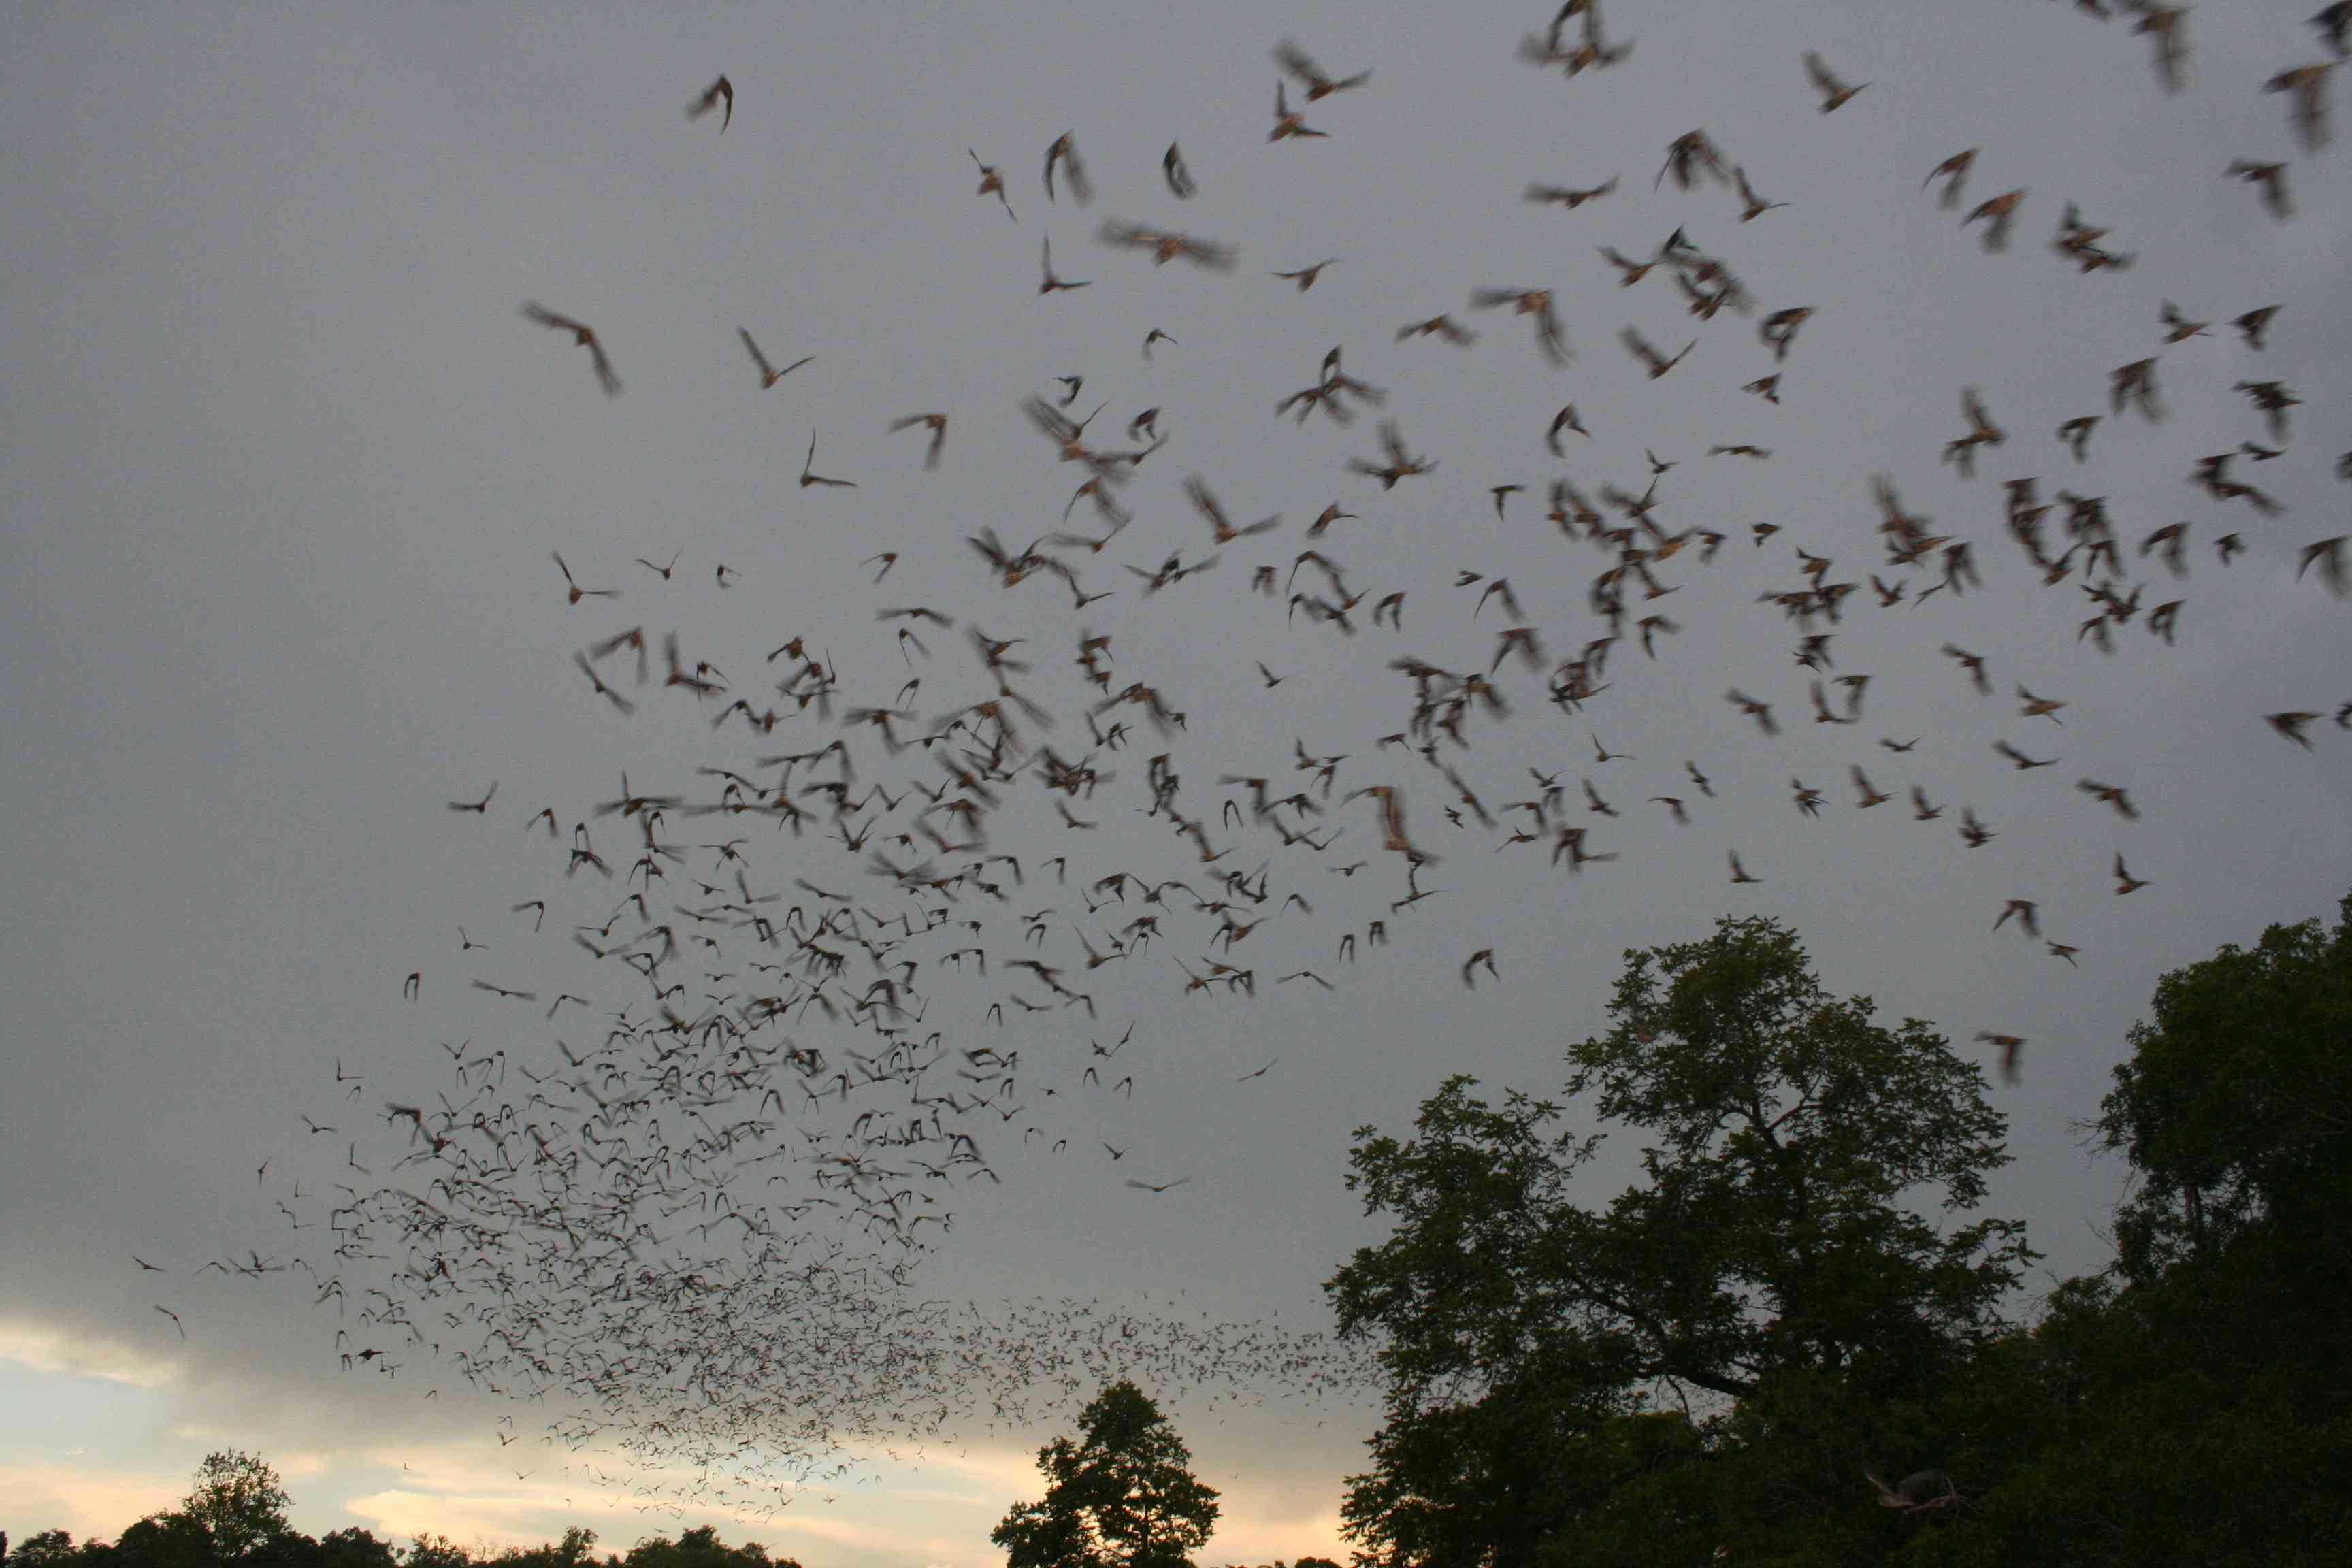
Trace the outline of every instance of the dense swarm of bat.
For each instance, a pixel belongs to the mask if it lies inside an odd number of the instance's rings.
[[[1732,533],[1675,518],[1676,467],[1568,404],[1527,445],[1562,464],[1539,498],[1563,574],[1541,584],[1463,569],[1440,583],[1381,581],[1349,562],[1339,524],[1441,470],[1439,410],[1396,408],[1335,349],[1274,412],[1346,427],[1378,408],[1378,435],[1330,467],[1338,501],[1302,524],[1235,506],[1182,447],[1181,408],[1079,412],[1087,376],[1007,393],[1035,434],[1035,461],[1069,469],[1070,504],[1022,543],[981,527],[963,542],[966,596],[946,606],[891,603],[895,548],[878,552],[865,593],[896,660],[846,669],[825,651],[836,627],[741,650],[617,612],[618,568],[561,569],[563,592],[607,617],[574,657],[583,722],[662,702],[709,721],[709,760],[658,782],[621,773],[610,799],[449,801],[464,832],[531,835],[546,868],[484,942],[404,976],[406,1003],[488,998],[506,1026],[444,1047],[452,1086],[427,1104],[387,1103],[337,1064],[335,1110],[306,1126],[349,1167],[288,1215],[289,1253],[204,1266],[257,1278],[298,1268],[343,1319],[344,1365],[389,1376],[425,1362],[502,1395],[570,1397],[554,1436],[785,1485],[838,1474],[845,1445],[919,1441],[976,1419],[1017,1422],[1118,1375],[1293,1394],[1365,1386],[1369,1361],[1317,1335],[1063,1299],[981,1306],[925,1300],[919,1267],[975,1183],[1001,1185],[1005,1152],[1095,1160],[1150,1204],[1190,1182],[1097,1136],[1087,1108],[1150,1093],[1150,1028],[1099,1016],[1097,973],[1109,964],[1163,974],[1171,1002],[1244,1003],[1272,987],[1334,988],[1433,896],[1442,855],[1517,856],[1538,877],[1625,875],[1645,833],[1701,831],[1723,797],[1780,791],[1759,769],[1611,752],[1598,731],[1696,617],[1741,611],[1785,620],[1796,640],[1792,670],[1696,678],[1768,738],[1799,725],[1821,761],[1788,784],[1794,815],[1890,807],[1972,852],[1999,838],[1991,805],[1938,796],[1906,741],[1864,729],[1903,699],[1837,659],[1840,633],[2009,571],[2039,578],[2084,653],[2171,647],[2190,602],[2182,583],[2252,552],[2291,555],[2303,592],[2347,593],[2346,536],[2306,539],[2251,474],[2287,451],[2300,399],[2257,367],[2279,306],[2254,301],[2221,328],[2152,301],[2147,340],[2064,410],[2001,409],[1997,394],[1957,386],[1945,462],[1968,479],[1994,450],[2037,473],[2007,478],[1990,520],[1936,522],[1880,479],[1869,546],[1761,522]],[[1461,310],[1368,333],[1573,363],[1568,305],[1603,313],[1628,291],[1685,312],[1696,335],[1614,334],[1650,378],[1721,377],[1772,405],[1801,396],[1809,305],[1706,237],[1769,213],[1742,163],[1701,128],[1674,139],[1652,184],[1675,217],[1647,244],[1612,222],[1599,267],[1542,285],[1463,280]],[[1086,614],[1115,592],[1122,628],[1202,593],[1262,596],[1309,659],[1366,667],[1398,700],[1390,733],[1296,738],[1284,758],[1206,759],[1192,743],[1183,670],[1129,665],[1129,635]],[[2123,422],[2164,419],[2168,389],[2192,377],[2233,383],[2249,422],[2184,479],[2216,523],[2128,526],[2064,481]],[[2069,702],[2002,658],[1943,644],[1991,721],[1969,744],[2010,763],[2031,808],[2125,832],[2147,804],[2058,754]],[[1366,71],[1335,78],[1286,41],[1265,158],[1343,141]],[[1632,61],[1591,0],[1572,0],[1517,56],[1570,78]],[[2323,146],[2351,8],[2313,18],[2327,57],[2271,78],[2305,152]],[[1935,204],[1999,252],[2030,214],[2022,184],[1967,205],[1973,147],[1930,172]],[[1479,644],[1426,658],[1407,641],[1406,594],[1474,595]],[[2161,89],[2185,86],[2186,8],[2075,0],[2152,39]],[[1234,243],[1110,220],[1100,243],[1235,275]],[[1868,113],[1878,99],[1813,55],[1790,63],[1790,113]],[[2069,202],[2051,247],[2080,273],[2125,272],[2135,260]],[[1759,605],[1709,602],[1709,569],[1727,548],[1787,564]],[[2034,897],[1977,918],[2072,967],[2084,948],[2043,930]],[[1075,132],[1045,154],[1045,211],[1094,199]],[[635,561],[671,595],[727,590],[735,572],[676,555]],[[2305,750],[2352,718],[2315,701],[2258,717]],[[924,437],[923,467],[953,461],[947,412],[852,415]],[[622,386],[599,331],[532,303],[524,314],[586,348],[604,392]],[[2285,158],[2230,164],[2279,219],[2292,215]],[[1614,173],[1587,188],[1528,184],[1526,200],[1574,211],[1619,189]],[[1769,880],[1770,846],[1723,844],[1731,888]],[[1511,952],[1500,943],[1458,960],[1461,984],[1509,982]],[[814,426],[799,485],[874,495],[882,477],[819,474]],[[1593,760],[1546,769],[1511,748],[1563,736]],[[1171,142],[1161,173],[1176,197],[1215,205]],[[982,196],[1018,224],[1002,172],[971,150]],[[1059,847],[1043,861],[996,848],[1006,824]],[[778,369],[740,328],[760,395],[810,361]],[[1776,448],[1737,439],[1705,457],[1769,462]],[[2025,1039],[1981,1030],[2013,1079]],[[1271,276],[1308,290],[1334,258]],[[1045,239],[1043,294],[1091,286],[1057,276]],[[1479,486],[1501,518],[1526,484]],[[691,112],[736,107],[724,75]],[[2114,854],[2115,894],[2149,888]]]

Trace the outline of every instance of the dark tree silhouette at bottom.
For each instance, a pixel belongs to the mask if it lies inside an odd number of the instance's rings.
[[[1194,1568],[1189,1553],[1207,1542],[1219,1511],[1217,1493],[1189,1472],[1190,1452],[1152,1401],[1129,1381],[1108,1385],[1081,1414],[1082,1443],[1061,1438],[1039,1451],[1039,1467],[1052,1481],[1043,1500],[1016,1506],[991,1534],[991,1541],[1008,1552],[1008,1568]]]

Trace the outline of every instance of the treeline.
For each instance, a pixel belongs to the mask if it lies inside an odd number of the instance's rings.
[[[229,1563],[277,1568],[484,1568],[490,1563],[513,1568],[801,1568],[792,1558],[771,1558],[759,1542],[728,1547],[709,1526],[640,1542],[625,1555],[594,1554],[595,1531],[574,1526],[555,1543],[478,1556],[437,1534],[420,1534],[402,1549],[362,1528],[349,1528],[314,1538],[292,1528],[286,1514],[291,1500],[274,1468],[257,1456],[229,1449],[209,1455],[199,1468],[193,1489],[177,1507],[152,1514],[126,1528],[115,1542],[74,1542],[65,1530],[41,1531],[10,1550],[6,1534],[0,1532],[0,1562],[7,1568],[214,1568]]]

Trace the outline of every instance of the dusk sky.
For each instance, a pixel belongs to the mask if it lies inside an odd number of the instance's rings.
[[[2083,1131],[2162,972],[2328,910],[2352,882],[2348,610],[2304,548],[2345,530],[2352,249],[2341,142],[2307,153],[2275,72],[2325,57],[2297,8],[2198,5],[2168,94],[2148,39],[2049,0],[1607,0],[1620,64],[1571,76],[1517,58],[1539,9],[1378,5],[19,6],[0,17],[0,1528],[110,1536],[184,1492],[205,1453],[257,1449],[281,1468],[303,1528],[533,1543],[583,1522],[619,1550],[654,1531],[711,1522],[814,1568],[980,1568],[990,1527],[1035,1495],[1037,1446],[1073,1431],[1057,1388],[985,1420],[1006,1375],[946,1394],[943,1436],[850,1441],[850,1474],[757,1512],[677,1455],[644,1472],[541,1439],[581,1408],[471,1384],[450,1358],[395,1333],[403,1370],[344,1369],[336,1335],[391,1264],[353,1260],[345,1314],[316,1303],[338,1183],[426,1182],[386,1104],[461,1099],[451,1047],[545,1075],[655,998],[619,962],[635,814],[594,814],[628,786],[705,805],[762,757],[855,749],[856,788],[902,803],[850,824],[817,796],[806,828],[671,808],[649,897],[688,1018],[803,990],[747,922],[725,928],[676,911],[751,892],[908,916],[907,1005],[956,1052],[1019,1050],[1018,1093],[950,1124],[975,1139],[996,1182],[968,1168],[924,1187],[954,1223],[890,1239],[778,1212],[777,1234],[914,1262],[906,1293],[1003,1321],[1247,1323],[1267,1342],[1330,1327],[1321,1285],[1383,1230],[1344,1186],[1351,1130],[1402,1131],[1451,1073],[1559,1097],[1563,1050],[1607,1026],[1606,1001],[1628,948],[1702,938],[1727,913],[1769,914],[1801,933],[1825,984],[1982,1056],[2013,1156],[1987,1207],[2028,1221],[2034,1295],[2105,1262],[2120,1159],[2094,1159]],[[1327,1384],[1310,1397],[1241,1358],[1154,1383],[1224,1510],[1209,1563],[1342,1554],[1339,1504],[1378,1417],[1377,1389]],[[901,740],[997,693],[971,638],[1023,639],[1004,677],[1052,717],[1040,743],[1104,781],[1073,798],[1025,773],[989,816],[985,853],[1021,860],[943,896],[894,886],[873,857],[953,874],[908,791],[948,780],[849,711],[911,709]],[[1099,552],[1049,544],[1087,595],[1034,573],[1015,587],[964,542],[992,530],[1012,551],[1056,532],[1104,531],[1022,402],[1083,378],[1069,410],[1098,453],[1152,407],[1166,447],[1118,473],[1131,523]],[[1650,599],[1630,576],[1623,633],[1577,712],[1547,694],[1557,668],[1609,631],[1589,592],[1615,553],[1546,517],[1550,484],[1590,496],[1657,484]],[[2066,543],[2063,491],[2101,498],[2120,552],[2119,595],[2145,587],[2110,654],[2079,634],[2099,612],[2080,561],[2047,583],[2003,523],[2006,481],[2035,477],[2054,554]],[[1505,717],[1476,714],[1434,756],[1475,790],[1491,828],[1417,752],[1405,658],[1485,675],[1507,626],[1538,629],[1538,668],[1504,658]],[[849,1011],[880,971],[849,941],[850,972],[773,1033],[839,1062],[881,1044]],[[1620,286],[1677,227],[1754,296],[1698,321],[1669,267]],[[1268,140],[1286,37],[1360,88],[1288,100],[1323,137]],[[1342,346],[1345,371],[1385,391],[1347,425],[1274,415]],[[785,1085],[727,1116],[850,1139],[877,1100],[812,1105]],[[1700,127],[1763,199],[1655,178],[1675,137]],[[1873,482],[1974,560],[1895,566]],[[1230,269],[1108,247],[1107,219],[1234,247]],[[1572,357],[1547,363],[1529,317],[1470,302],[1485,288],[1549,290]],[[1814,555],[1856,586],[1808,627],[1758,596],[1805,588]],[[608,398],[570,337],[526,320],[525,300],[591,324],[623,385]],[[2070,201],[2128,267],[2086,272],[2050,242]],[[1973,387],[2007,439],[1974,451],[1974,478],[1940,460]],[[635,626],[651,643],[642,688],[633,652],[594,661],[633,715],[598,697],[574,655]],[[1386,490],[1349,459],[1380,459],[1383,416],[1434,462]],[[1367,787],[1393,786],[1432,858],[1410,881]],[[1277,829],[1220,778],[1264,777],[1324,814]],[[2155,355],[2161,421],[2109,409],[2116,368]],[[1152,807],[1151,758],[1179,776],[1205,863]],[[2275,516],[2190,482],[2198,459],[2253,443],[2231,469]],[[2286,161],[2293,216],[2274,220],[2231,160]],[[1095,189],[1048,200],[1047,144],[1070,132]],[[1866,674],[1855,723],[1814,720],[1810,683]],[[1216,545],[1184,482],[1197,476],[1234,522],[1279,526]],[[1255,929],[1102,878],[1179,879]],[[2282,382],[2299,398],[2285,438],[2234,388]],[[792,640],[838,674],[829,703],[801,708]],[[1638,1173],[1635,1134],[1592,1167],[1591,1202]],[[2005,250],[1962,217],[2024,188]],[[722,71],[736,89],[725,131],[682,111]],[[1185,715],[1087,710],[1134,682]],[[1827,115],[1802,60],[1867,86]],[[1397,341],[1404,324],[1449,312],[1475,342]],[[662,637],[723,696],[663,685]],[[1570,873],[1554,847],[1564,824],[1614,858]],[[1978,149],[1956,209],[1921,180]],[[565,874],[577,822],[616,875]],[[1571,210],[1522,199],[1528,184],[1611,192]],[[1089,970],[1121,928],[1157,909],[1162,929]],[[1291,595],[1358,595],[1351,633]],[[2183,577],[2141,541],[2187,521]],[[2012,899],[2038,905],[2042,938],[1992,928]],[[1088,686],[1082,637],[1109,633],[1109,684]],[[1759,326],[1811,307],[1778,364]],[[2019,1082],[1973,1041],[2025,1036]],[[950,416],[939,464],[902,416]],[[1176,141],[1199,194],[1180,201],[1161,176]],[[1734,688],[1770,703],[1769,736],[1724,700]],[[1690,356],[1656,378],[1619,341]],[[1150,588],[1171,551],[1214,569]],[[2280,307],[2258,352],[2230,323]],[[2078,462],[2053,433],[2100,416]],[[1832,634],[1820,671],[1798,667],[1807,631]],[[2264,722],[2308,710],[2307,750]],[[1987,659],[1989,696],[1940,647]]]

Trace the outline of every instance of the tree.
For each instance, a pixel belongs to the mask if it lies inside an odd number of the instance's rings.
[[[238,1560],[242,1568],[325,1568],[320,1542],[299,1531],[289,1530],[270,1537],[249,1550]]]
[[[2104,1147],[2126,1152],[2137,1187],[2118,1209],[2116,1261],[2102,1275],[2069,1281],[2051,1296],[2041,1321],[1955,1384],[1947,1427],[1962,1438],[1948,1463],[1977,1477],[1968,1528],[1913,1542],[1903,1562],[1958,1568],[2031,1561],[2119,1565],[2152,1562],[2259,1563],[2276,1568],[2352,1562],[2352,1423],[2342,1394],[2352,1379],[2352,1317],[2344,1312],[2352,1187],[2345,1173],[2352,1131],[2352,898],[2332,934],[2314,921],[2269,928],[2251,952],[2235,946],[2163,975],[2096,1126]]]
[[[107,1555],[86,1546],[85,1558],[145,1568],[211,1568],[224,1559],[217,1543],[205,1521],[185,1508],[152,1514],[124,1529]]]
[[[473,1568],[473,1558],[466,1550],[455,1544],[445,1535],[425,1532],[415,1535],[404,1558],[405,1568]]]
[[[183,1502],[181,1511],[208,1529],[215,1552],[224,1560],[235,1561],[289,1529],[285,1511],[291,1501],[276,1471],[258,1457],[236,1449],[210,1453],[197,1470],[194,1489]]]
[[[1475,1079],[1453,1077],[1423,1106],[1411,1141],[1359,1128],[1348,1184],[1396,1226],[1384,1245],[1360,1249],[1327,1284],[1343,1337],[1378,1335],[1389,1387],[1371,1472],[1349,1479],[1346,1531],[1377,1563],[1513,1567],[1545,1554],[1572,1561],[1710,1562],[1735,1514],[1812,1522],[1837,1514],[1874,1531],[1862,1468],[1889,1463],[1885,1444],[1919,1440],[1910,1411],[2001,1328],[1995,1309],[2032,1255],[2018,1222],[1987,1218],[1939,1230],[1912,1206],[1925,1197],[1949,1215],[1980,1204],[1987,1173],[2007,1162],[1982,1076],[1924,1021],[1876,1025],[1870,999],[1829,997],[1794,935],[1768,918],[1724,919],[1709,940],[1629,952],[1611,1005],[1612,1031],[1570,1048],[1568,1094],[1591,1094],[1597,1117],[1641,1131],[1644,1181],[1594,1212],[1570,1195],[1603,1138],[1551,1133],[1560,1108],[1510,1090],[1498,1108],[1474,1097]],[[1738,1472],[1726,1457],[1767,1436],[1802,1462]],[[1748,1542],[1743,1556],[1790,1549]]]
[[[47,1568],[72,1561],[78,1551],[68,1531],[53,1529],[36,1533],[18,1545],[8,1561],[12,1568]]]
[[[772,1562],[761,1544],[751,1542],[737,1549],[718,1541],[714,1526],[700,1526],[687,1531],[675,1542],[661,1536],[639,1542],[623,1561],[626,1568],[772,1568]],[[772,1568],[800,1568],[789,1559],[772,1564]]]
[[[2252,952],[2227,944],[2214,957],[2164,974],[2154,994],[2154,1020],[2134,1026],[2133,1059],[2117,1069],[2098,1125],[2105,1148],[2126,1151],[2144,1184],[2118,1215],[2118,1265],[2128,1280],[2150,1280],[2176,1262],[2210,1258],[2242,1238],[2267,1237],[2292,1243],[2277,1261],[2344,1277],[2352,1259],[2352,902],[2347,894],[2332,935],[2316,921],[2269,927]]]
[[[597,1537],[593,1529],[573,1525],[566,1529],[560,1542],[547,1544],[532,1550],[509,1549],[494,1561],[518,1568],[578,1568],[593,1560],[591,1554]]]
[[[367,1529],[349,1526],[319,1538],[317,1562],[324,1568],[397,1568],[398,1558],[391,1543],[376,1537]]]
[[[1059,1439],[1038,1451],[1038,1464],[1052,1481],[1043,1500],[1016,1506],[991,1534],[991,1541],[1008,1552],[1008,1568],[1193,1568],[1189,1552],[1206,1543],[1219,1512],[1216,1492],[1189,1473],[1190,1452],[1154,1404],[1129,1381],[1108,1385],[1081,1414],[1082,1444]]]

